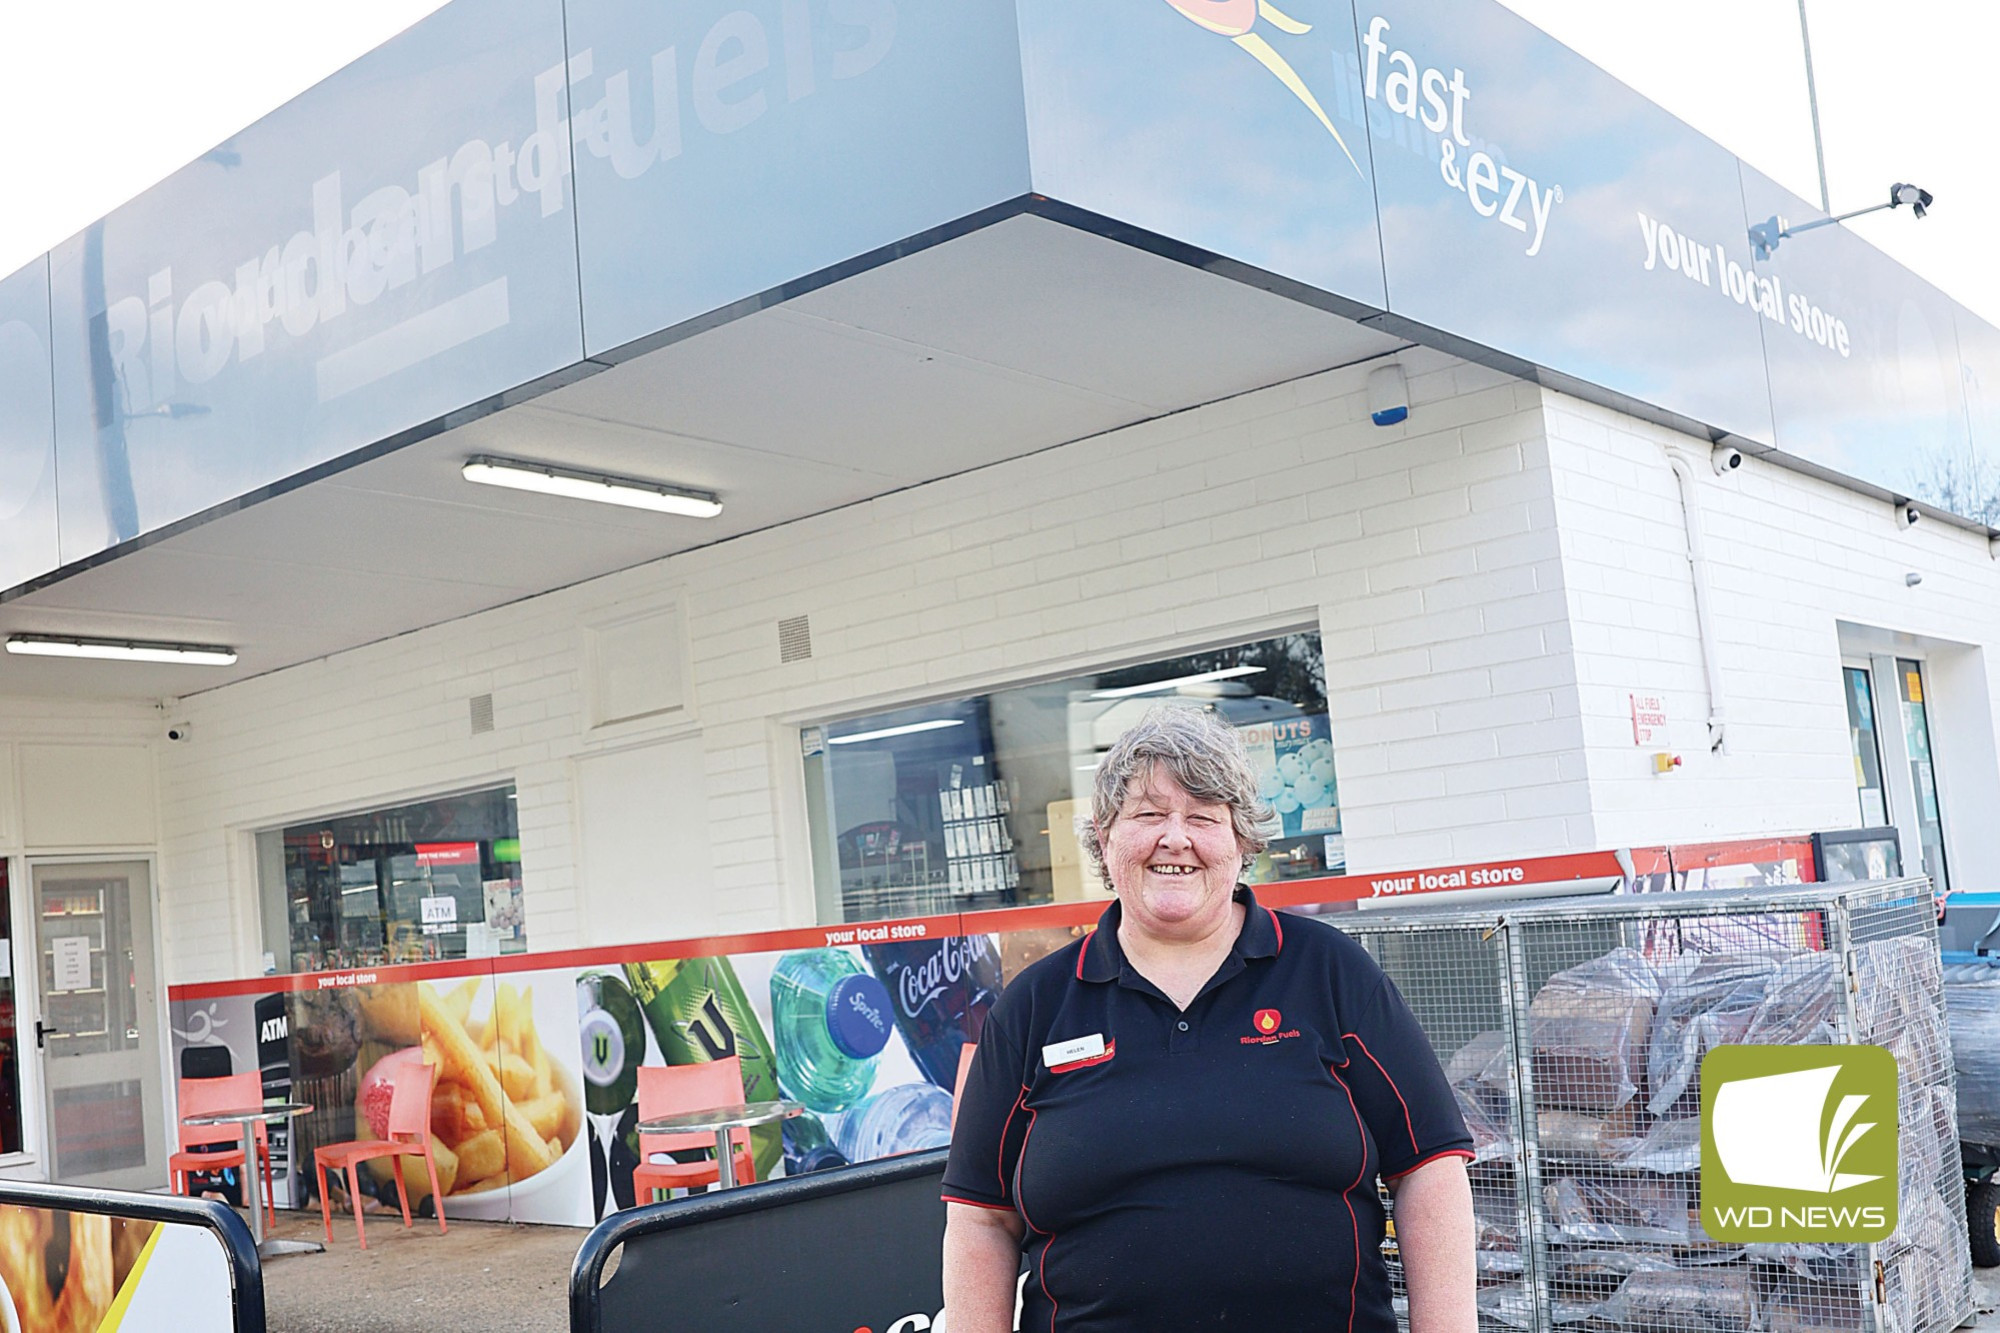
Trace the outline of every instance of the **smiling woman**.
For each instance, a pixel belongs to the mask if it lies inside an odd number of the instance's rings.
[[[1439,1064],[1399,993],[1361,947],[1330,925],[1271,913],[1238,878],[1261,848],[1268,813],[1240,735],[1209,709],[1157,705],[1113,745],[1098,768],[1083,846],[1117,896],[1093,934],[1028,967],[989,1014],[965,1085],[946,1175],[945,1297],[953,1333],[996,1333],[1013,1327],[1014,1281],[1024,1251],[1031,1271],[1019,1327],[1051,1330],[1341,1327],[1385,1332],[1397,1326],[1382,1249],[1386,1221],[1377,1181],[1393,1196],[1413,1333],[1469,1333],[1475,1326],[1472,1200],[1464,1165],[1471,1143]]]

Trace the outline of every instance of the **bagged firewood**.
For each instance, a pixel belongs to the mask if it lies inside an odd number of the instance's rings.
[[[1538,1139],[1543,1154],[1554,1158],[1589,1160],[1614,1164],[1641,1133],[1641,1120],[1635,1107],[1629,1104],[1606,1118],[1563,1109],[1542,1109],[1537,1116]]]
[[[1652,1123],[1630,1136],[1616,1139],[1609,1160],[1612,1165],[1629,1170],[1642,1170],[1662,1174],[1698,1172],[1701,1164],[1700,1120],[1696,1118],[1662,1120]]]
[[[1856,1287],[1817,1289],[1801,1285],[1783,1285],[1773,1293],[1765,1307],[1766,1333],[1859,1333],[1865,1327],[1863,1307]]]
[[[1529,1006],[1537,1105],[1604,1114],[1621,1108],[1638,1095],[1645,1076],[1646,1046],[1660,992],[1660,981],[1651,963],[1634,949],[1622,948],[1550,976]]]
[[[1503,1032],[1485,1032],[1464,1044],[1445,1065],[1446,1075],[1472,1138],[1476,1162],[1512,1159],[1515,1154],[1511,1053]]]
[[[1662,1333],[1753,1333],[1761,1327],[1754,1277],[1747,1268],[1712,1267],[1688,1270],[1635,1272],[1603,1306],[1602,1315],[1632,1330],[1658,1330]]]
[[[1574,1243],[1609,1244],[1687,1244],[1706,1240],[1695,1217],[1687,1187],[1680,1178],[1635,1176],[1590,1179],[1563,1176],[1545,1187],[1547,1213],[1560,1239]]]
[[[1563,1247],[1551,1250],[1551,1279],[1556,1283],[1569,1288],[1610,1290],[1635,1273],[1643,1271],[1672,1271],[1677,1267],[1671,1250],[1663,1247],[1647,1248],[1624,1246],[1588,1246],[1577,1248]]]
[[[1949,1040],[1937,998],[1942,983],[1940,958],[1935,940],[1925,935],[1906,935],[1869,942],[1858,949],[1855,956],[1858,1041],[1886,1047],[1896,1056],[1903,1081],[1928,1084],[1942,1079],[1950,1055]]]
[[[1830,1044],[1838,1041],[1839,1008],[1844,987],[1844,970],[1835,954],[1824,951],[1802,950],[1785,956],[1766,986],[1766,993],[1742,1038],[1745,1044],[1784,1045]]]
[[[1717,1045],[1743,1043],[1780,964],[1778,955],[1754,954],[1715,954],[1698,957],[1663,989],[1648,1044],[1648,1110],[1657,1117],[1685,1117],[1699,1113],[1698,1073],[1703,1056]]]

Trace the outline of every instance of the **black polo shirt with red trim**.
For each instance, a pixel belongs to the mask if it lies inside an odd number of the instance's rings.
[[[1092,934],[1034,964],[1012,982],[987,1019],[961,1099],[942,1193],[947,1201],[1017,1211],[1027,1225],[1024,1333],[1124,1333],[1206,1329],[1386,1333],[1396,1327],[1383,1257],[1384,1214],[1376,1186],[1441,1156],[1471,1157],[1471,1140],[1432,1048],[1393,984],[1361,946],[1328,924],[1269,911],[1239,887],[1246,921],[1230,953],[1184,1013],[1127,962],[1116,938],[1121,908],[1113,902]]]

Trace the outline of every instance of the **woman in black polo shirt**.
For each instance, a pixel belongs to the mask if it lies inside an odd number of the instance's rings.
[[[1236,879],[1264,844],[1255,779],[1234,731],[1207,712],[1163,705],[1117,742],[1098,768],[1085,847],[1117,896],[1094,933],[1023,971],[989,1016],[962,1097],[946,1176],[945,1299],[952,1333],[1003,1333],[1013,1329],[1020,1258],[1028,1257],[1019,1328],[1037,1333],[1157,1333],[1201,1329],[1381,1333],[1394,1329],[1377,1176],[1394,1195],[1399,1247],[1409,1287],[1412,1333],[1471,1333],[1475,1329],[1473,1216],[1465,1166],[1471,1143],[1434,1053],[1394,987],[1361,947],[1328,925],[1269,912]]]

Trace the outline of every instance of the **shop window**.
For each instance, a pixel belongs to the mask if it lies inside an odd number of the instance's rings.
[[[1861,667],[1845,667],[1844,673],[1846,684],[1846,700],[1862,828],[1877,828],[1889,824],[1878,735],[1875,725],[1875,710],[1869,670]]]
[[[361,813],[313,820],[257,834],[259,872],[270,970],[306,971],[484,956],[525,951],[520,854],[513,788],[509,786]]]
[[[1916,804],[1917,831],[1925,869],[1939,895],[1949,890],[1936,772],[1932,757],[1930,725],[1926,706],[1921,663],[1912,659],[1897,659],[1895,663],[1906,752]]]
[[[1078,814],[1087,812],[1096,762],[1121,733],[1161,699],[1176,698],[1211,708],[1237,727],[1262,775],[1262,790],[1277,812],[1268,831],[1273,840],[1248,877],[1254,884],[1338,872],[1345,865],[1319,635],[1303,632],[805,728],[803,741],[819,910],[823,921],[849,921],[1079,899],[1101,893],[1072,831]]]
[[[1905,872],[1927,874],[1940,895],[1950,890],[1937,774],[1932,752],[1932,726],[1926,698],[1924,664],[1919,658],[1872,656],[1866,664],[1844,664],[1843,675],[1862,828],[1894,828],[1905,854]],[[1896,701],[1892,708],[1883,708],[1882,700]]]

